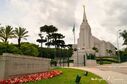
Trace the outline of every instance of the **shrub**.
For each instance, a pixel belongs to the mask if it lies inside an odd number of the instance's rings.
[[[41,48],[39,48],[39,57],[41,57],[41,53],[42,53],[42,57],[54,59],[55,57],[60,58],[60,57],[63,58],[67,58],[68,56],[71,57],[73,53],[72,52],[71,50],[63,49],[62,50],[58,48],[57,49],[53,48],[42,48],[42,51]]]
[[[38,50],[37,46],[34,45],[30,43],[21,43],[21,48],[20,48],[23,54],[26,55],[34,56],[38,56],[39,53]]]
[[[57,61],[52,59],[50,62],[51,67],[52,65],[57,66]]]
[[[95,60],[100,61],[107,61],[116,63],[120,62],[118,60],[110,58],[98,58]]]
[[[22,53],[17,47],[12,44],[9,44],[0,42],[0,55],[2,55],[4,53],[11,53],[18,54],[22,54]]]
[[[90,55],[87,55],[87,59],[94,60],[96,60],[96,56],[92,54],[88,54]]]

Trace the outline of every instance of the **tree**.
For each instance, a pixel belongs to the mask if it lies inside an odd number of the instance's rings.
[[[50,44],[50,40],[49,42],[50,38],[50,34],[54,33],[55,32],[59,30],[54,26],[52,25],[46,26],[48,25],[43,25],[45,26],[40,27],[40,32],[44,32],[47,33],[47,43],[46,44],[49,48]]]
[[[106,51],[111,57],[112,51],[113,50],[110,50],[106,49]]]
[[[67,46],[68,50],[68,59],[67,64],[68,62],[68,68],[69,66],[69,55],[70,53],[69,52],[70,50],[73,51],[72,46],[72,44],[68,44]],[[72,52],[71,54],[73,54]]]
[[[58,40],[65,38],[65,36],[64,36],[60,33],[53,33],[49,35],[49,36],[51,40],[51,42],[50,40],[51,44],[55,46],[55,49],[58,45],[58,42],[57,44]]]
[[[127,45],[127,30],[125,30],[119,34],[122,36],[124,41],[123,45]]]
[[[98,48],[94,47],[92,49],[96,52],[94,53],[98,53],[99,52]]]
[[[49,35],[49,36],[51,40],[50,41],[53,46],[55,46],[55,53],[56,51],[54,59],[55,58],[57,57],[57,48],[61,47],[59,46],[65,44],[65,43],[62,39],[66,36],[64,36],[60,33],[53,33]],[[61,62],[61,57],[60,60]]]
[[[94,53],[98,53],[99,52],[98,48],[94,47],[92,49],[96,52]],[[102,64],[102,58],[100,56],[100,64]]]
[[[0,27],[0,38],[3,42],[7,43],[9,38],[14,38],[14,31],[12,27],[11,26],[7,26],[4,28],[5,27]]]
[[[40,39],[37,39],[37,43],[38,41],[41,45],[41,52],[40,50],[41,54],[41,58],[43,54],[42,51],[43,43],[46,42],[46,39],[43,39],[43,37],[41,33],[39,35]]]
[[[20,28],[15,28],[14,33],[15,33],[15,37],[18,38],[18,45],[19,49],[21,45],[21,40],[22,38],[26,40],[26,37],[28,37],[27,33],[29,32],[25,30],[27,29],[23,28],[19,27]]]
[[[61,61],[62,53],[62,49],[61,45],[65,45],[65,44],[64,40],[56,40],[56,43],[55,43],[57,46],[57,48],[61,47],[61,51],[60,60],[60,67],[61,65]]]

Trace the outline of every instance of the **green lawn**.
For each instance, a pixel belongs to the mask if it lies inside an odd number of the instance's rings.
[[[89,73],[87,77],[85,76],[83,76],[84,71],[75,69],[63,68],[61,68],[56,70],[60,70],[63,71],[63,74],[60,75],[56,77],[54,77],[50,79],[43,80],[34,82],[26,83],[29,84],[75,84],[75,79],[78,73],[81,77],[82,76],[80,84],[107,84],[105,80],[103,80],[98,76],[95,75],[91,73]],[[92,78],[96,80],[91,80]]]

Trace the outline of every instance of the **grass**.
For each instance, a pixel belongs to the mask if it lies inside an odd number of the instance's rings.
[[[88,76],[83,76],[84,71],[76,69],[64,68],[59,68],[56,70],[60,70],[64,73],[56,77],[54,77],[50,79],[42,80],[34,82],[26,83],[29,84],[75,84],[75,81],[77,74],[81,76],[81,79],[80,84],[107,84],[107,82],[98,76],[94,74],[89,72]],[[95,80],[90,80],[93,79]]]

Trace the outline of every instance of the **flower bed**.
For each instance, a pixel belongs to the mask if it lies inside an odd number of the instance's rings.
[[[1,79],[0,84],[17,84],[29,82],[34,81],[45,79],[51,78],[58,75],[62,74],[62,72],[57,70],[51,70],[53,71],[39,73],[34,74],[24,75],[18,77],[14,77],[7,80],[2,80]]]

